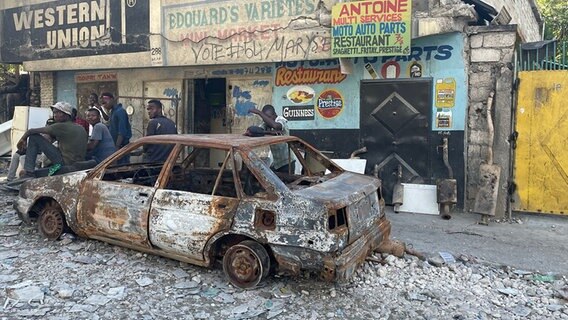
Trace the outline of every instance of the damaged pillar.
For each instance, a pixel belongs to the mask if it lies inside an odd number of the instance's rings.
[[[505,26],[477,26],[468,28],[470,65],[469,74],[469,96],[467,138],[466,191],[466,210],[472,212],[475,200],[480,188],[480,167],[487,157],[489,150],[493,151],[493,163],[501,168],[496,203],[495,217],[504,217],[507,210],[509,176],[511,169],[511,160],[510,145],[508,138],[512,131],[511,117],[513,108],[514,58],[515,45],[517,40],[516,25],[507,25]],[[490,143],[487,119],[487,101],[491,92],[495,93],[493,104],[493,113],[494,139]]]
[[[42,106],[52,106],[55,102],[56,87],[55,80],[53,72],[40,72],[40,100]]]

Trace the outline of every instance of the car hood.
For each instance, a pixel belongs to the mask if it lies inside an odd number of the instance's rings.
[[[294,191],[294,193],[302,197],[308,198],[320,202],[324,202],[329,208],[340,208],[352,203],[358,201],[369,194],[375,191],[380,187],[381,183],[379,179],[372,177],[350,172],[344,172],[331,179],[316,185],[303,189]]]

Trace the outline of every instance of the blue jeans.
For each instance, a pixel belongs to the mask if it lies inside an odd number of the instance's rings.
[[[24,166],[26,173],[33,173],[35,170],[36,160],[39,154],[44,153],[47,158],[54,164],[59,164],[63,165],[64,163],[60,150],[56,147],[50,142],[39,134],[33,134],[28,137],[28,141],[27,145],[25,161]]]

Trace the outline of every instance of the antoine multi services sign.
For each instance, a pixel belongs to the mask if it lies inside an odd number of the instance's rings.
[[[336,57],[398,56],[410,54],[411,0],[370,0],[366,1],[346,2],[336,4],[332,9],[332,43],[331,56]]]

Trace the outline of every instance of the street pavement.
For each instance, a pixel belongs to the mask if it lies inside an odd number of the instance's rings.
[[[428,256],[436,255],[440,252],[449,252],[455,255],[464,254],[473,256],[484,262],[500,265],[506,265],[521,269],[550,273],[568,275],[568,216],[558,216],[539,214],[529,214],[513,213],[512,221],[491,221],[487,226],[479,224],[480,216],[476,214],[459,212],[453,214],[451,220],[442,220],[440,216],[434,215],[407,213],[394,213],[391,207],[387,207],[387,215],[392,224],[392,234],[393,238],[404,242]]]

